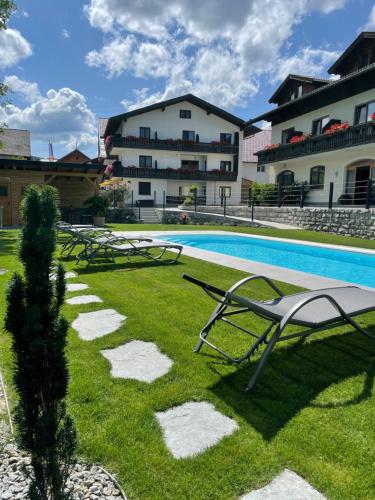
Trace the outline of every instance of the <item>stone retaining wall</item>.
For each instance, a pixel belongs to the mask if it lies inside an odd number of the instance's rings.
[[[367,239],[375,240],[375,209],[337,208],[330,209],[326,208],[317,208],[307,207],[302,209],[298,207],[264,207],[254,206],[254,218],[260,221],[268,221],[288,224],[311,230],[328,232],[346,236],[352,236]],[[226,215],[251,218],[251,208],[244,206],[226,207]],[[222,214],[224,208],[211,206],[200,206],[196,208],[200,211]]]
[[[177,224],[181,223],[181,218],[182,214],[188,214],[191,224],[202,225],[208,225],[210,224],[215,225],[236,226],[259,227],[263,227],[258,223],[247,221],[243,221],[229,218],[225,218],[221,215],[210,214],[201,212],[175,210],[171,209],[167,209],[161,217],[162,224]],[[156,210],[162,212],[161,208]]]

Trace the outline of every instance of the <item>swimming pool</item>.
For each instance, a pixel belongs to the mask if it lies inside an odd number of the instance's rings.
[[[167,235],[163,234],[162,239],[173,242],[236,257],[304,272],[375,288],[375,254],[323,247],[313,245],[261,238],[235,235],[200,234],[190,233],[188,234],[177,234]]]

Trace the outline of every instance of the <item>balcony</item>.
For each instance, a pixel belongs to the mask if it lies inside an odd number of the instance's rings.
[[[237,172],[229,172],[217,170],[205,171],[190,169],[185,169],[181,168],[177,169],[168,168],[162,169],[135,167],[124,167],[121,165],[117,165],[113,167],[113,177],[134,178],[162,179],[177,180],[213,181],[234,182],[237,178]]]
[[[293,144],[281,145],[273,149],[263,150],[256,153],[259,164],[267,164],[280,161],[321,153],[367,144],[375,142],[375,122],[369,122],[367,123],[353,126],[343,131],[339,131],[333,134],[325,134],[318,136],[312,137],[303,141]]]
[[[228,154],[233,155],[238,154],[239,149],[238,145],[221,143],[214,141],[210,143],[188,141],[169,139],[160,140],[160,139],[133,138],[116,136],[112,136],[110,140],[106,144],[106,149],[107,155],[118,154],[113,152],[113,148],[132,148],[143,149],[166,150],[200,153],[211,153]]]

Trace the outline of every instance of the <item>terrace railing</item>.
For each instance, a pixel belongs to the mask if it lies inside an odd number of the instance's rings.
[[[113,176],[127,178],[139,178],[162,179],[191,180],[232,181],[236,181],[237,177],[237,172],[231,172],[216,170],[207,170],[207,171],[183,168],[174,169],[172,168],[152,168],[134,167],[114,166],[113,171]]]
[[[326,152],[339,149],[367,144],[375,142],[375,122],[369,122],[364,124],[352,126],[345,130],[342,130],[332,134],[325,134],[309,138],[297,143],[291,144],[280,145],[272,149],[268,149],[257,152],[258,159],[258,163],[266,164],[314,154]]]
[[[113,148],[132,148],[143,149],[166,150],[203,153],[218,153],[234,155],[238,153],[239,149],[238,145],[232,144],[220,143],[216,141],[209,143],[189,141],[166,139],[165,140],[159,139],[133,138],[113,136],[106,144],[106,151],[109,156],[112,152]]]

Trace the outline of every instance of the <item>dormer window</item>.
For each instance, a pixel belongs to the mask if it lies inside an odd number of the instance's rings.
[[[191,110],[185,110],[181,109],[180,112],[180,118],[187,119],[191,119]]]
[[[298,85],[291,93],[290,95],[290,99],[291,101],[296,99],[297,98],[301,97],[303,94],[303,85]]]

